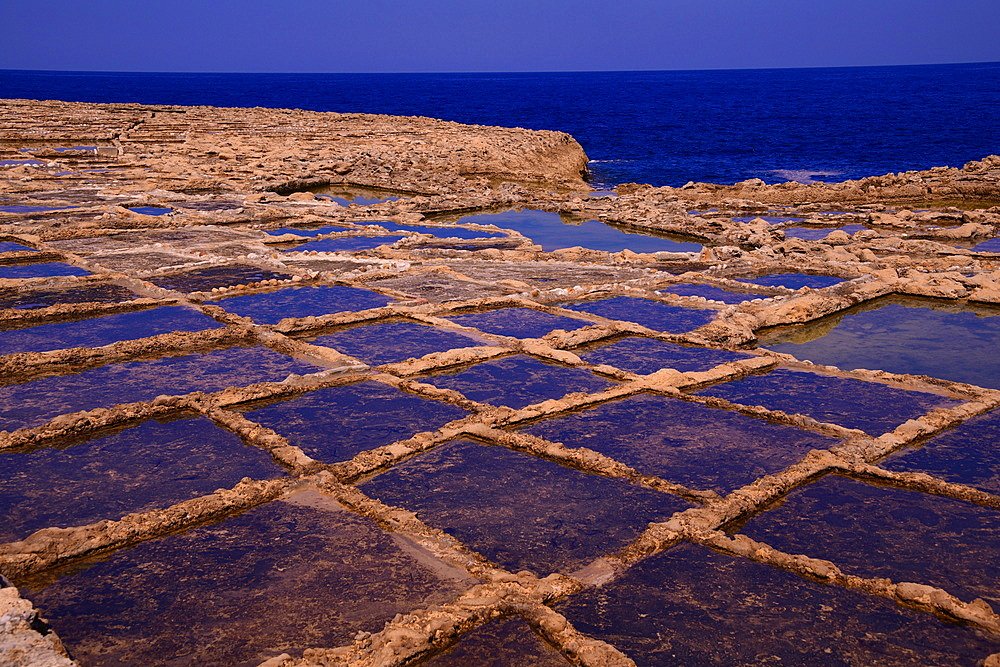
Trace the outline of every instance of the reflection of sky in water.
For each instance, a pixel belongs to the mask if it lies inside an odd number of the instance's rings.
[[[804,220],[804,218],[790,217],[758,216],[741,216],[741,217],[732,217],[733,222],[748,223],[759,218],[773,225],[788,222],[799,222]]]
[[[1000,389],[1000,355],[996,354],[1000,336],[1000,311],[980,314],[907,304],[882,302],[876,309],[856,311],[805,326],[776,332],[761,343],[767,348],[826,365],[832,365],[847,370],[861,368],[885,370],[896,373],[920,374]]]
[[[457,370],[440,372],[421,380],[435,386],[459,391],[471,400],[496,405],[503,405],[519,408],[549,399],[560,398],[572,392],[582,392],[591,393],[601,391],[614,384],[585,370],[542,361],[526,354],[484,362]]]
[[[94,284],[86,287],[71,289],[10,289],[0,290],[0,308],[32,309],[45,307],[61,303],[65,304],[95,302],[106,303],[128,301],[136,298],[135,294],[128,289],[112,283]]]
[[[314,492],[306,491],[213,523],[123,549],[61,576],[46,587],[32,588],[26,593],[45,613],[82,665],[257,665],[288,648],[302,645],[337,646],[350,643],[359,630],[378,632],[394,615],[454,599],[459,593],[457,582],[439,577],[417,557],[369,519],[357,516]]]
[[[378,225],[390,231],[403,232],[414,232],[431,235],[440,238],[452,238],[467,239],[490,238],[504,237],[508,235],[498,232],[478,231],[460,227],[441,227],[402,225],[386,221],[377,221],[370,223],[359,223]]]
[[[391,244],[403,238],[402,236],[360,237],[350,236],[352,237],[343,237],[329,238],[306,242],[291,248],[284,249],[283,252],[299,252],[312,251],[323,252],[354,251],[372,249],[384,245]]]
[[[329,347],[373,365],[398,362],[410,358],[419,358],[431,353],[460,348],[492,344],[487,341],[468,335],[435,327],[407,322],[386,322],[349,328],[317,337],[309,342],[317,345]]]
[[[153,215],[155,216],[169,214],[173,209],[167,208],[144,206],[138,207],[130,207],[129,210],[138,213],[146,215]]]
[[[707,299],[722,302],[728,304],[734,304],[756,299],[767,298],[771,295],[735,292],[709,285],[699,284],[675,284],[665,288],[660,292],[682,296],[698,296]]]
[[[42,262],[38,263],[19,265],[6,265],[0,266],[0,278],[11,279],[19,279],[56,276],[81,276],[90,275],[90,272],[68,264],[57,262]]]
[[[303,229],[291,227],[286,227],[273,230],[267,230],[266,233],[275,236],[280,236],[286,234],[293,234],[303,236],[313,237],[328,233],[345,231],[345,228],[333,226],[318,227],[320,228]]]
[[[285,288],[280,290],[227,298],[212,302],[228,311],[247,317],[264,324],[273,324],[287,317],[299,317],[316,316],[347,311],[356,311],[385,306],[392,299],[372,291],[344,286],[309,287]]]
[[[29,213],[71,209],[72,208],[77,208],[73,206],[59,207],[33,206],[26,205],[12,205],[8,206],[0,206],[0,212],[15,213]]]
[[[513,229],[526,236],[546,251],[579,246],[597,251],[618,252],[627,249],[637,252],[701,252],[702,245],[675,235],[657,236],[607,225],[595,220],[579,222],[564,222],[557,213],[534,210],[522,210],[490,214],[480,214],[463,217],[455,222],[462,223],[492,224],[504,228]]]
[[[526,308],[508,308],[445,318],[459,325],[475,328],[487,333],[520,338],[531,338],[542,337],[556,329],[570,331],[590,325],[589,322]]]
[[[185,394],[194,391],[216,392],[229,386],[241,386],[264,381],[281,381],[291,373],[302,374],[317,372],[320,368],[261,347],[250,348],[235,347],[217,351],[151,360],[112,364],[70,375],[44,377],[24,384],[0,387],[0,429],[12,429],[24,426],[37,426],[60,414],[136,401],[149,401],[160,395]]]
[[[0,253],[7,252],[20,252],[37,251],[37,249],[31,247],[20,243],[7,241],[0,241]]]
[[[84,346],[97,347],[124,340],[134,339],[177,331],[199,331],[223,326],[214,320],[191,308],[180,306],[167,306],[148,310],[115,314],[76,321],[60,322],[18,329],[0,331],[0,355],[18,352],[36,352]]]
[[[866,228],[862,225],[854,224],[833,228],[826,227],[822,228],[796,227],[791,227],[783,229],[786,237],[808,240],[819,240],[824,239],[832,232],[838,230],[843,231],[849,235]]]
[[[638,374],[648,374],[664,368],[671,368],[682,372],[707,370],[720,364],[747,358],[748,354],[707,348],[684,346],[655,339],[632,337],[626,337],[610,343],[604,342],[576,350],[576,354],[587,363],[598,365],[607,365]]]
[[[983,242],[971,249],[978,252],[1000,252],[1000,236]]]
[[[661,302],[631,297],[613,297],[611,298],[563,306],[568,309],[595,314],[609,319],[634,322],[654,330],[675,333],[683,333],[697,328],[711,321],[714,317],[716,311],[691,309],[667,304]]]
[[[820,289],[844,282],[845,279],[833,276],[792,273],[784,273],[748,278],[737,278],[738,281],[765,286],[777,286],[792,289],[799,289],[807,287],[814,289]]]
[[[319,197],[333,201],[343,206],[348,206],[353,204],[358,205],[370,205],[394,201],[398,201],[400,197],[388,197],[380,198],[360,196],[350,197],[352,198],[326,195],[316,195]]]
[[[272,402],[264,407],[255,407],[244,413],[248,419],[273,429],[311,456],[326,463],[348,460],[358,453],[412,437],[416,433],[435,430],[447,423],[468,416],[466,411],[450,404],[426,399],[378,382],[362,382],[345,386],[326,388],[305,393],[290,400]]]

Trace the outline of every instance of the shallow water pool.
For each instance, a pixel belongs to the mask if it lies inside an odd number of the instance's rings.
[[[1000,358],[995,350],[1000,337],[1000,309],[990,308],[958,307],[936,301],[888,297],[806,325],[782,328],[759,333],[760,345],[774,351],[792,354],[797,358],[850,370],[861,368],[886,370],[894,373],[919,374],[1000,389]]]
[[[501,213],[479,214],[459,218],[454,222],[461,223],[489,224],[518,231],[548,252],[559,249],[579,246],[595,250],[610,252],[619,252],[626,249],[640,253],[662,252],[700,252],[703,246],[698,240],[670,234],[655,235],[623,226],[619,227],[593,220],[575,221],[550,212],[535,210],[516,210]]]

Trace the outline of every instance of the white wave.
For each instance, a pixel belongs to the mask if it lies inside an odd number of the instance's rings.
[[[787,181],[793,181],[805,184],[817,182],[816,176],[836,176],[841,175],[845,172],[829,171],[820,171],[797,169],[779,169],[777,170],[770,170],[769,173],[773,174]]]

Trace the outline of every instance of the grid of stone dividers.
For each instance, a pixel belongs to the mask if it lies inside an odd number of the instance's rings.
[[[873,462],[910,443],[1000,405],[1000,393],[956,383],[935,383],[936,387],[972,400],[949,409],[939,409],[878,438],[858,437],[860,432],[798,416],[679,392],[733,379],[772,367],[779,360],[813,370],[817,368],[767,352],[705,372],[680,373],[669,370],[641,376],[619,371],[611,374],[624,383],[595,394],[572,396],[570,401],[549,400],[517,410],[477,404],[452,391],[438,389],[404,377],[451,365],[448,353],[427,355],[422,361],[383,365],[382,373],[351,375],[326,370],[282,383],[262,383],[245,390],[229,389],[207,395],[198,393],[111,408],[99,423],[116,424],[186,411],[197,411],[267,451],[294,476],[271,482],[244,481],[231,489],[140,515],[148,530],[139,540],[160,536],[162,527],[180,528],[172,520],[180,510],[201,522],[273,500],[304,484],[314,485],[355,511],[374,519],[388,529],[408,533],[443,559],[460,566],[489,585],[518,583],[487,605],[468,604],[482,597],[482,590],[465,592],[452,606],[453,633],[432,646],[434,651],[452,643],[466,631],[492,617],[518,614],[567,656],[585,665],[596,659],[627,662],[613,647],[583,637],[546,605],[590,583],[608,580],[642,559],[684,539],[846,587],[893,599],[902,604],[953,617],[1000,634],[1000,618],[981,605],[964,603],[941,590],[915,584],[894,584],[845,574],[829,562],[780,552],[743,536],[730,537],[718,530],[725,524],[756,511],[789,490],[829,473],[883,481],[900,487],[1000,507],[999,497],[964,485],[947,483],[918,473],[895,473],[878,468]],[[580,581],[558,574],[539,580],[503,571],[440,531],[432,529],[405,512],[366,497],[349,483],[463,435],[606,475],[703,503],[649,529],[618,553],[597,558]],[[780,473],[768,475],[721,498],[713,492],[696,491],[652,476],[644,476],[608,457],[498,428],[650,390],[848,439],[829,450],[816,450]],[[247,401],[248,391],[258,398],[293,395],[307,390],[350,383],[362,378],[384,382],[429,398],[457,403],[476,412],[437,430],[366,452],[341,464],[319,464],[273,432],[222,408]],[[478,332],[500,349],[483,348],[476,361],[521,351],[571,365],[588,366],[562,347],[629,334],[682,342],[685,337],[651,331],[645,327],[581,314],[525,299],[504,297],[489,305],[523,307],[597,321],[598,326],[528,341]],[[5,550],[2,559],[26,573],[137,541],[135,534],[123,541],[125,519],[107,523],[104,549],[62,553],[54,562],[42,565]],[[392,621],[381,633],[363,638],[338,652],[360,656],[392,644],[396,629],[442,611],[438,608],[405,615]],[[310,318],[308,329],[327,328],[336,322],[389,320],[411,312],[398,306],[366,312]],[[258,331],[257,340],[285,353],[308,352],[311,346],[249,322],[231,321],[226,324]],[[411,313],[411,319],[441,326],[457,326],[437,316],[463,310],[463,305],[453,305],[434,314]],[[838,375],[895,384],[892,373],[836,371]],[[35,442],[52,429],[51,424],[19,432]],[[287,320],[274,329],[303,330]],[[45,528],[30,539],[45,537]]]

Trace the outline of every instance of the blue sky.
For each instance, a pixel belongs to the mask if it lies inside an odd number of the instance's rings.
[[[1000,61],[1000,42],[995,33],[1000,21],[1000,0],[619,0],[613,3],[590,0],[290,0],[92,0],[88,1],[4,0],[0,3],[0,69],[258,72],[464,72],[809,67]]]

